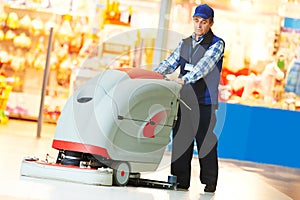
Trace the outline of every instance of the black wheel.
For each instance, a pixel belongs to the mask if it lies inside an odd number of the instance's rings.
[[[115,162],[112,164],[113,174],[113,179],[114,185],[123,186],[124,186],[128,183],[130,174],[130,166],[128,162]]]

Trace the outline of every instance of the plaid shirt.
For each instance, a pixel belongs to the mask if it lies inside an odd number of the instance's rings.
[[[194,83],[198,80],[204,77],[216,67],[216,65],[221,58],[222,58],[224,50],[224,41],[220,40],[208,48],[204,55],[197,63],[193,68],[192,70],[185,74],[182,78],[185,82],[186,83]],[[180,50],[183,43],[183,41],[182,40],[173,52],[172,52],[170,56],[161,62],[154,70],[155,71],[160,73],[164,75],[173,73],[177,68],[179,66],[180,54]],[[197,42],[195,39],[195,35],[193,32],[192,36],[193,40],[193,47],[202,41],[203,37],[201,37]]]

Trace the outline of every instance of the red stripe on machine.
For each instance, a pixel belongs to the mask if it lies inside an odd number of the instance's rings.
[[[162,75],[157,72],[152,71],[138,68],[120,68],[117,70],[121,71],[126,72],[131,79],[164,79],[163,75]]]
[[[86,153],[103,156],[103,157],[110,158],[110,157],[106,149],[96,146],[87,144],[83,144],[79,143],[66,141],[60,140],[53,140],[52,147],[53,148],[60,150],[66,150],[79,152]]]
[[[154,138],[155,136],[155,129],[158,124],[164,119],[167,118],[168,111],[164,110],[165,111],[162,111],[154,115],[150,120],[150,122],[148,122],[145,126],[143,130],[143,136],[149,138]],[[155,124],[151,124],[152,121]]]

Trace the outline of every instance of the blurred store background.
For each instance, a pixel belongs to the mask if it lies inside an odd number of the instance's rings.
[[[171,51],[175,48],[181,38],[191,35],[192,25],[191,17],[195,6],[201,3],[207,3],[215,9],[215,23],[212,30],[226,41],[226,49],[220,89],[220,101],[230,109],[234,105],[250,106],[252,115],[244,120],[252,122],[257,109],[273,108],[261,124],[256,129],[276,135],[276,130],[285,131],[269,124],[277,124],[279,119],[283,127],[289,127],[288,132],[299,133],[296,127],[300,114],[300,9],[300,0],[294,0],[160,0],[148,0],[144,1],[130,0],[67,0],[63,1],[53,0],[0,0],[0,123],[5,124],[10,118],[34,121],[38,119],[44,70],[46,62],[49,34],[49,30],[53,27],[54,33],[50,59],[50,71],[45,94],[45,100],[43,110],[43,121],[55,124],[66,101],[73,91],[86,81],[104,70],[109,69],[128,67],[144,68],[150,70]],[[234,131],[225,123],[223,131],[234,132],[238,133],[246,127],[237,127]],[[300,167],[300,161],[296,159],[294,163],[283,162],[284,165]],[[233,157],[232,152],[220,154],[225,157]],[[235,112],[235,116],[230,116],[230,110],[227,118],[234,119],[240,115]],[[287,118],[283,119],[281,111],[288,111]],[[237,158],[254,160],[243,155],[237,155]],[[228,138],[232,141],[237,136],[233,134]],[[227,146],[221,141],[221,151]],[[289,116],[296,120],[291,122]]]

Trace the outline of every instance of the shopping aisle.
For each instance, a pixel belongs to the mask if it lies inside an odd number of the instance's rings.
[[[42,160],[47,153],[56,158],[57,151],[51,148],[52,140],[55,130],[55,125],[48,124],[44,124],[42,128],[42,137],[39,139],[35,139],[37,124],[34,122],[10,120],[8,124],[0,126],[0,156],[1,160],[0,165],[0,199],[8,200],[21,199],[49,199],[53,200],[68,199],[95,199],[150,200],[162,200],[166,199],[193,200],[206,200],[210,199],[219,200],[227,199],[234,200],[251,200],[255,199],[264,200],[282,200],[293,199],[286,194],[280,191],[285,191],[283,183],[286,182],[289,187],[293,187],[293,182],[287,180],[295,179],[295,173],[300,176],[300,170],[293,169],[293,173],[289,173],[289,168],[283,168],[285,172],[280,174],[280,180],[272,179],[274,184],[282,187],[279,192],[278,187],[270,185],[271,182],[261,175],[262,168],[255,164],[220,159],[220,170],[218,186],[215,195],[203,193],[204,186],[199,183],[199,168],[196,157],[193,161],[192,182],[190,191],[173,191],[169,190],[135,187],[96,186],[50,180],[36,179],[25,177],[20,177],[20,169],[21,161],[24,156],[39,156]],[[162,180],[166,180],[169,173],[170,153],[166,151],[158,171],[154,173],[142,174],[142,177]],[[296,195],[294,190],[292,191],[287,190],[291,194]],[[299,184],[299,181],[294,184]],[[273,171],[272,173],[279,173]]]

